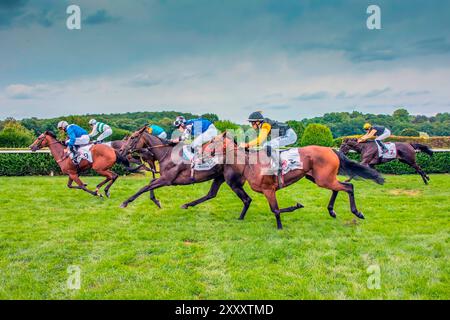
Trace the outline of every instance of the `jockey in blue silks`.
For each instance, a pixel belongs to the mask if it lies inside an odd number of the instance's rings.
[[[59,130],[65,131],[69,139],[67,145],[71,153],[74,164],[78,164],[77,155],[77,147],[80,146],[89,144],[90,138],[87,131],[79,126],[75,124],[69,124],[65,121],[60,121],[57,126]]]
[[[187,139],[193,136],[194,138],[190,146],[194,153],[199,150],[202,145],[213,138],[219,134],[216,128],[213,123],[206,119],[201,118],[186,120],[183,116],[178,116],[174,122],[174,126],[182,133],[179,138],[171,141],[176,143]]]

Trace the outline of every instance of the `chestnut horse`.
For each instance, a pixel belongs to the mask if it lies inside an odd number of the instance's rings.
[[[357,138],[348,138],[344,140],[339,150],[345,154],[347,154],[351,149],[361,154],[361,164],[368,166],[372,168],[376,165],[388,162],[397,159],[415,169],[417,173],[421,176],[426,185],[430,179],[430,178],[416,162],[416,150],[422,151],[430,156],[434,155],[433,152],[428,146],[416,143],[410,143],[394,142],[397,149],[397,154],[396,158],[384,159],[386,158],[380,158],[378,152],[378,147],[374,141],[370,142],[359,143]]]
[[[255,192],[264,194],[276,219],[278,229],[282,229],[280,214],[286,212],[291,212],[304,206],[298,203],[291,207],[279,209],[276,197],[276,191],[292,184],[305,177],[321,187],[332,191],[332,195],[328,205],[328,211],[331,217],[336,218],[334,206],[339,190],[348,193],[350,202],[351,212],[359,218],[364,220],[364,215],[357,210],[354,194],[354,186],[350,183],[337,181],[337,173],[356,176],[372,180],[379,184],[383,184],[385,179],[375,170],[361,165],[347,158],[343,153],[335,151],[328,147],[312,146],[297,148],[302,164],[302,168],[290,171],[284,175],[284,181],[279,185],[277,175],[265,175],[264,171],[270,166],[270,161],[265,151],[249,153],[238,147],[235,141],[226,132],[213,139],[203,147],[204,151],[218,157],[219,162],[224,161],[224,176],[227,183],[242,187],[246,180]],[[223,161],[226,156],[227,160]]]
[[[108,183],[104,190],[107,197],[111,196],[110,195],[109,189],[119,176],[117,174],[110,170],[117,160],[115,149],[103,144],[94,144],[91,149],[93,162],[91,163],[83,158],[78,166],[74,165],[65,150],[65,146],[62,142],[58,141],[55,134],[49,131],[46,131],[37,138],[29,148],[34,152],[41,148],[48,147],[52,155],[58,164],[64,174],[68,174],[69,178],[67,185],[70,188],[80,189],[85,191],[94,196],[102,196],[99,192],[99,190],[104,184]],[[88,190],[85,184],[79,179],[79,173],[92,169],[107,179],[98,184],[95,191]],[[74,180],[78,186],[71,186]]]
[[[223,174],[223,164],[218,164],[208,170],[200,171],[194,171],[194,177],[191,177],[191,164],[181,161],[182,157],[182,143],[177,145],[148,133],[146,125],[133,133],[129,138],[126,145],[121,148],[121,154],[124,155],[136,152],[147,155],[159,163],[160,178],[152,179],[150,183],[142,188],[135,194],[122,203],[120,207],[125,208],[131,202],[141,195],[146,192],[150,192],[150,198],[158,207],[162,207],[154,195],[154,189],[166,186],[177,185],[186,185],[213,180],[213,182],[207,195],[196,200],[182,205],[183,210],[194,206],[211,199],[215,198],[221,186],[225,181]],[[242,187],[231,183],[229,185],[235,194],[240,198],[244,205],[240,215],[244,217],[252,200]]]

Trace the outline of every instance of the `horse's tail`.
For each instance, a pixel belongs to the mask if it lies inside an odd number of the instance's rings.
[[[418,150],[427,154],[430,156],[433,156],[434,152],[427,146],[422,144],[416,143],[411,143],[410,145],[416,150]]]
[[[123,156],[119,151],[115,150],[116,156],[116,163],[124,166],[127,171],[131,173],[133,173],[139,171],[140,167],[134,168],[132,168],[130,163],[127,157]]]
[[[384,184],[384,179],[380,173],[374,169],[370,168],[371,167],[364,166],[350,159],[346,156],[340,151],[334,150],[338,157],[340,161],[339,174],[346,175],[351,177],[358,176],[365,179],[369,179],[374,181],[379,184]]]

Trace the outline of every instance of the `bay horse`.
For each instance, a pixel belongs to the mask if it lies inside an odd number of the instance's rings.
[[[101,144],[96,144],[91,147],[93,162],[91,163],[83,158],[77,166],[74,164],[66,152],[64,142],[58,141],[56,135],[50,131],[45,131],[30,145],[30,149],[34,152],[44,147],[48,147],[53,157],[61,169],[63,173],[68,175],[69,179],[67,185],[68,188],[80,189],[87,192],[92,195],[102,197],[99,191],[102,186],[108,183],[104,190],[107,197],[111,196],[109,190],[118,177],[118,174],[114,173],[111,169],[118,159],[117,159],[115,150],[107,145]],[[79,177],[79,173],[92,169],[106,178],[98,184],[95,191],[89,190]],[[74,181],[79,186],[74,186],[72,185]]]
[[[218,164],[208,170],[200,171],[194,171],[194,176],[191,178],[191,164],[181,161],[183,143],[175,144],[150,134],[147,130],[147,126],[144,126],[131,135],[127,143],[121,150],[122,155],[134,152],[148,153],[154,160],[159,162],[160,177],[151,180],[149,184],[143,187],[135,194],[122,203],[120,207],[125,208],[131,202],[141,195],[146,192],[150,192],[150,198],[158,207],[162,207],[154,195],[153,190],[161,187],[175,185],[186,185],[213,180],[208,194],[198,199],[182,205],[183,210],[195,206],[208,200],[215,198],[221,186],[225,181],[223,174],[223,165]],[[240,198],[243,203],[243,208],[241,212],[241,217],[245,216],[252,200],[242,187],[233,183],[228,183],[235,194]]]
[[[357,138],[348,138],[343,140],[340,151],[346,154],[351,150],[355,151],[361,155],[361,164],[374,168],[375,165],[386,163],[397,159],[401,162],[406,164],[415,169],[415,170],[422,178],[425,184],[429,184],[430,178],[416,162],[416,150],[423,152],[433,157],[433,151],[428,146],[417,143],[410,143],[394,142],[397,149],[397,154],[396,158],[385,159],[379,157],[378,148],[374,141],[370,142],[359,143]]]
[[[247,152],[239,147],[235,141],[230,136],[225,132],[204,145],[204,152],[209,153],[219,158],[226,157],[223,174],[227,183],[242,187],[246,180],[253,191],[264,194],[276,219],[278,229],[282,229],[280,213],[293,211],[304,207],[298,203],[293,206],[279,209],[276,197],[277,191],[290,185],[305,177],[319,186],[333,191],[328,206],[328,212],[331,217],[336,218],[334,207],[335,201],[339,191],[345,191],[349,197],[351,212],[360,219],[364,219],[364,215],[356,207],[353,184],[346,182],[340,182],[336,179],[338,174],[352,175],[372,180],[379,184],[383,184],[385,179],[375,170],[348,159],[344,154],[327,147],[315,146],[309,146],[297,148],[302,164],[302,168],[293,170],[285,173],[281,186],[276,175],[266,175],[265,171],[270,165],[270,160],[265,151]],[[257,157],[251,161],[252,155]],[[229,161],[230,156],[235,161]]]

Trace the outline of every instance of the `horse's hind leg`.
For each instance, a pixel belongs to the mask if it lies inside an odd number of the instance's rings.
[[[113,172],[111,172],[113,175],[110,181],[107,186],[106,185],[104,192],[105,190],[105,194],[108,198],[110,197],[110,193],[109,190],[113,184],[114,184],[118,177],[118,174],[117,174]]]
[[[428,185],[428,182],[430,179],[427,175],[415,161],[411,162],[403,159],[398,159],[402,162],[410,166],[416,170],[416,171],[421,177],[426,185]]]
[[[354,195],[354,188],[353,184],[344,182],[337,182],[342,185],[343,185],[345,189],[344,190],[348,193],[349,197],[351,212],[356,216],[361,219],[364,219],[364,216],[362,212],[359,212],[356,206],[356,203]]]
[[[275,190],[270,190],[272,189],[268,190],[264,190],[263,192],[266,198],[269,203],[271,210],[274,214],[277,222],[277,227],[279,230],[283,228],[282,227],[280,212],[277,201],[276,196]]]
[[[337,197],[338,193],[338,191],[334,191],[333,189],[332,194],[332,195],[329,202],[328,206],[328,210],[331,217],[336,218],[336,212],[334,210],[335,201]]]
[[[354,188],[353,184],[346,182],[339,182],[334,176],[332,179],[321,178],[321,179],[317,178],[316,180],[318,186],[332,190],[333,192],[332,196],[329,203],[328,208],[329,213],[333,218],[333,212],[335,216],[334,208],[334,204],[337,196],[337,192],[344,191],[348,193],[350,202],[351,212],[360,219],[364,219],[364,215],[357,210],[356,203],[354,195]]]

